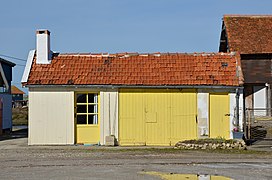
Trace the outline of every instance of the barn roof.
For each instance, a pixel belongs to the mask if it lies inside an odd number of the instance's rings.
[[[163,86],[186,85],[212,85],[237,86],[241,84],[243,79],[240,69],[240,60],[238,55],[227,53],[194,53],[190,54],[182,53],[162,53],[146,54],[130,53],[108,54],[88,54],[55,54],[50,64],[37,64],[34,56],[28,79],[24,85],[28,86],[31,85],[103,85],[130,86],[134,85],[151,86]]]
[[[225,15],[223,18],[223,28],[222,33],[226,27],[226,29],[227,43],[228,48],[230,52],[234,51],[243,54],[251,54],[268,53],[272,53],[272,15]],[[221,38],[221,43],[225,40]]]

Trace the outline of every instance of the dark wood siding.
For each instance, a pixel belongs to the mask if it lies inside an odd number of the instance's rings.
[[[272,83],[272,54],[241,54],[241,61],[242,69],[244,77],[245,83]]]

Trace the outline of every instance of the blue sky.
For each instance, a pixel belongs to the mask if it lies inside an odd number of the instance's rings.
[[[0,54],[26,59],[30,49],[35,49],[35,33],[36,29],[49,29],[51,32],[51,49],[60,53],[75,52],[107,52],[111,53],[122,52],[213,52],[217,52],[219,45],[219,39],[222,22],[222,18],[224,14],[272,14],[272,0],[136,0],[69,0],[48,0],[44,1],[36,0],[10,0],[0,2],[1,8],[0,25]],[[24,68],[23,66],[18,66],[13,69],[13,84],[19,87]],[[15,63],[25,65],[25,61],[19,61],[15,59],[0,56]]]

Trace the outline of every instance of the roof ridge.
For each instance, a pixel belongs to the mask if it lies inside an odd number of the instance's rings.
[[[112,57],[123,57],[140,56],[155,56],[160,57],[158,56],[176,55],[188,55],[188,56],[192,55],[196,56],[201,55],[233,55],[236,53],[232,52],[192,52],[188,53],[184,52],[164,52],[146,53],[142,53],[134,52],[128,53],[130,52],[126,52],[124,53],[61,53],[57,56],[75,56],[100,57],[107,57],[111,56]]]
[[[251,18],[260,17],[272,17],[272,15],[270,14],[227,14],[223,15],[224,19],[226,17],[250,17],[248,18],[253,17]]]

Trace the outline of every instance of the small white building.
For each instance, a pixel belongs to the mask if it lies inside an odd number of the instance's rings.
[[[74,53],[67,54],[51,53],[49,40],[51,33],[47,30],[37,30],[37,50],[30,51],[22,81],[23,85],[29,88],[29,145],[43,145],[48,144],[52,145],[67,144],[99,144],[104,145],[107,137],[114,136],[118,145],[160,145],[167,146],[172,145],[181,140],[214,137],[232,138],[232,131],[235,126],[241,127],[242,111],[243,107],[242,98],[242,92],[243,77],[241,73],[240,58],[234,53],[196,53],[192,54],[180,53],[157,53],[149,54],[127,53],[112,54]]]

